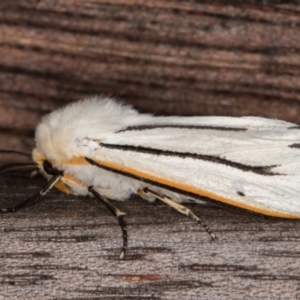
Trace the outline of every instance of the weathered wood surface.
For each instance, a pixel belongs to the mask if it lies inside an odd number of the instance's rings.
[[[300,222],[283,220],[268,219],[258,216],[247,215],[210,206],[188,205],[206,221],[219,237],[218,242],[210,242],[209,236],[195,223],[162,204],[151,204],[139,199],[117,203],[119,208],[127,213],[126,220],[129,232],[129,248],[125,261],[118,260],[122,242],[120,229],[116,220],[105,208],[92,199],[64,195],[54,191],[46,197],[45,201],[14,214],[2,215],[0,221],[0,299],[173,299],[299,299]],[[16,174],[12,177],[1,177],[1,206],[7,206],[20,201],[37,190],[42,185],[43,179],[30,179]]]
[[[98,1],[2,0],[0,4],[0,148],[29,151],[33,146],[33,130],[43,114],[68,102],[96,94],[103,94],[126,100],[142,111],[162,114],[203,115],[258,115],[279,118],[300,123],[300,67],[300,8],[296,5],[258,5],[254,4],[236,6],[190,1],[150,1],[128,0]],[[0,218],[0,299],[294,299],[299,299],[300,261],[300,223],[295,221],[266,219],[261,217],[245,215],[215,207],[189,206],[209,224],[219,237],[219,242],[211,243],[207,234],[193,222],[160,203],[152,205],[138,199],[118,204],[119,208],[127,213],[126,219],[129,231],[129,249],[125,262],[118,259],[121,243],[121,234],[116,220],[109,212],[93,200],[63,195],[53,191],[43,203]],[[1,207],[18,202],[35,192],[42,185],[43,179],[31,179],[16,175],[0,178]]]

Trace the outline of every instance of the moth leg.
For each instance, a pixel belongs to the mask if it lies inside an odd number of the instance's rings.
[[[0,209],[0,213],[10,213],[15,212],[27,206],[36,202],[40,197],[45,195],[61,178],[62,174],[58,174],[54,176],[49,180],[47,182],[40,190],[39,192],[30,197],[24,201],[12,207],[8,208],[4,208]]]
[[[98,200],[106,206],[117,218],[119,222],[122,232],[123,240],[123,244],[122,249],[120,255],[120,259],[122,259],[125,257],[125,253],[127,249],[128,243],[127,229],[123,216],[126,214],[117,208],[107,199],[98,193],[95,187],[89,185],[88,190],[88,191],[92,193],[96,198]]]
[[[217,236],[211,230],[198,216],[194,214],[191,210],[184,206],[175,202],[167,196],[161,195],[155,192],[148,188],[145,188],[142,190],[144,194],[151,196],[153,196],[158,199],[167,204],[179,212],[193,219],[200,225],[204,228],[204,229],[210,236],[213,241],[217,240]]]

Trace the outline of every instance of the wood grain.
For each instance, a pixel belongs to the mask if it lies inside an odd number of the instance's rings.
[[[144,112],[160,114],[195,115],[255,115],[283,119],[300,124],[300,38],[300,9],[295,1],[267,1],[267,6],[258,1],[232,1],[225,5],[223,1],[137,0],[54,0],[1,0],[0,6],[0,148],[30,151],[34,145],[34,129],[44,114],[69,102],[98,94],[102,94],[124,100]],[[299,221],[269,219],[211,206],[190,206],[218,235],[220,241],[212,243],[206,233],[192,221],[160,203],[150,204],[137,198],[116,204],[121,210],[127,212],[126,220],[129,231],[129,248],[126,260],[118,260],[121,243],[121,231],[115,218],[94,200],[64,195],[54,191],[46,197],[46,201],[14,214],[0,215],[0,299],[234,299],[300,299],[299,287],[300,275]],[[43,183],[43,179],[32,179],[15,174],[0,177],[1,208],[19,202],[35,192]]]
[[[300,223],[296,221],[269,219],[212,206],[186,205],[205,220],[218,236],[218,242],[211,242],[207,233],[192,221],[160,203],[150,204],[138,198],[129,201],[115,203],[126,215],[129,233],[129,247],[125,261],[118,260],[122,243],[121,232],[117,221],[107,209],[91,198],[84,198],[69,196],[53,191],[40,203],[13,214],[1,215],[0,226],[0,282],[1,288],[0,299],[221,299],[299,299],[299,291]],[[44,183],[43,179],[30,179],[23,175],[16,174],[0,178],[1,188],[1,207],[19,202],[35,192]]]

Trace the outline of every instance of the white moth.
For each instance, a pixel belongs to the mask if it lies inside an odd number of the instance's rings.
[[[123,248],[121,254],[123,259],[127,246],[127,234],[122,212],[115,208],[108,199],[125,200],[135,193],[148,201],[160,200],[168,204],[180,212],[194,219],[203,226],[213,239],[217,238],[200,219],[180,203],[185,202],[202,202],[204,198],[266,215],[285,218],[300,218],[300,126],[283,121],[254,117],[160,117],[139,113],[130,106],[118,103],[109,98],[96,97],[71,104],[44,117],[36,130],[36,146],[32,155],[34,163],[26,164],[8,164],[2,167],[1,171],[24,168],[38,168],[49,180],[40,192],[15,207],[2,209],[3,213],[16,211],[47,192],[54,186],[64,192],[79,195],[93,195],[100,200],[118,217],[123,233]]]

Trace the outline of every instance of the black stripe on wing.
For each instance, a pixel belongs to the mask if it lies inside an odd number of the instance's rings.
[[[116,132],[117,133],[119,133],[129,131],[139,131],[157,129],[171,128],[184,129],[190,129],[207,130],[228,131],[247,131],[247,128],[239,127],[231,127],[215,126],[199,125],[195,125],[175,124],[155,124],[151,125],[144,125],[130,126]]]
[[[277,175],[282,175],[284,174],[275,173],[271,171],[272,168],[280,166],[279,165],[263,166],[253,166],[231,161],[224,158],[221,158],[217,156],[200,154],[187,152],[177,152],[168,150],[164,150],[151,148],[139,146],[123,145],[100,143],[99,145],[105,148],[119,150],[124,151],[128,151],[141,153],[145,153],[158,156],[171,156],[180,158],[184,159],[185,158],[190,158],[199,160],[208,161],[213,163],[220,164],[228,166],[244,171],[251,172],[262,175],[268,175],[272,176]]]

